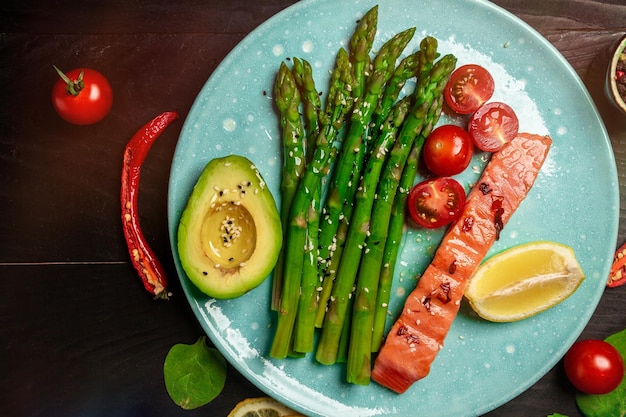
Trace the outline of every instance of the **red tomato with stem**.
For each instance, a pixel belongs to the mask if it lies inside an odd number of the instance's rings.
[[[519,128],[519,122],[516,114],[512,108],[506,104],[501,102],[491,102],[483,105],[472,115],[468,124],[468,130],[473,139],[476,146],[480,149],[487,152],[494,152],[498,150],[506,143],[507,143],[517,136]]]
[[[469,133],[464,129],[455,125],[442,125],[433,130],[427,138],[423,146],[423,153],[424,161],[428,169],[437,176],[450,176],[458,174],[467,168],[473,155],[474,143]]]
[[[587,394],[605,394],[611,392],[619,386],[624,376],[624,366],[622,357],[615,347],[602,340],[590,339],[576,342],[565,355],[564,362],[565,373],[572,384],[580,391]]]
[[[470,114],[476,111],[482,105],[490,99],[493,94],[495,87],[494,79],[488,71],[484,67],[474,64],[467,64],[458,68],[452,73],[448,82],[444,90],[444,97],[446,102],[451,109],[460,114]]]
[[[465,205],[466,197],[465,191],[462,185],[454,179],[449,177],[438,177],[436,178],[423,181],[414,186],[410,192],[408,198],[408,208],[411,219],[418,225],[425,228],[432,229],[444,226],[457,219],[461,214]]]
[[[60,77],[52,87],[52,103],[55,110],[64,120],[77,125],[87,125],[99,122],[108,114],[112,106],[113,97],[111,85],[102,74],[95,70],[87,68],[78,68],[65,73],[54,67]]]

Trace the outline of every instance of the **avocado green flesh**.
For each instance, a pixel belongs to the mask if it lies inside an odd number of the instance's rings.
[[[180,220],[178,232],[178,251],[182,266],[191,282],[204,293],[215,298],[232,298],[240,296],[259,285],[271,272],[277,260],[282,242],[281,220],[274,199],[258,170],[246,157],[232,155],[227,157],[215,159],[209,162],[197,181]]]

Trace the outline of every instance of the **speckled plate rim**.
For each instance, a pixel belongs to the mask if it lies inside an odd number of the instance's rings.
[[[417,411],[425,404],[433,411],[430,402],[445,398],[445,410],[438,410],[440,416],[479,415],[498,407],[523,392],[554,366],[582,331],[595,309],[604,289],[604,278],[608,273],[616,240],[619,217],[619,196],[616,169],[609,138],[591,98],[573,69],[554,47],[531,27],[498,6],[479,0],[451,0],[446,5],[446,13],[462,13],[477,10],[487,14],[500,33],[516,33],[510,38],[500,36],[498,45],[502,50],[518,48],[534,57],[549,60],[558,70],[540,87],[531,80],[544,72],[535,68],[526,74],[523,87],[530,97],[557,93],[559,100],[577,99],[575,114],[570,119],[563,112],[563,105],[542,98],[537,110],[545,120],[545,126],[549,133],[556,136],[552,156],[528,198],[516,214],[515,234],[497,243],[493,251],[527,240],[551,238],[541,231],[550,230],[554,222],[545,221],[549,210],[543,206],[555,204],[553,209],[564,208],[572,216],[581,217],[581,222],[594,221],[586,218],[581,204],[571,207],[562,200],[554,201],[552,193],[598,192],[590,202],[599,202],[606,219],[596,230],[571,231],[570,220],[559,219],[563,232],[559,229],[558,238],[581,252],[583,269],[591,271],[581,289],[558,307],[519,324],[504,325],[480,323],[465,308],[455,323],[433,368],[428,385],[413,386],[408,394],[397,396],[377,386],[355,387],[337,383],[342,395],[329,401],[325,400],[327,393],[320,393],[328,378],[339,378],[342,369],[325,371],[328,377],[311,361],[280,363],[267,358],[266,353],[246,337],[251,331],[237,326],[238,317],[232,312],[250,308],[250,315],[262,311],[249,306],[267,302],[269,279],[257,289],[238,300],[223,302],[212,300],[199,293],[187,279],[180,265],[176,244],[178,220],[197,175],[208,158],[229,152],[228,146],[198,156],[198,126],[206,115],[206,102],[214,100],[221,83],[233,77],[231,73],[245,51],[249,51],[284,23],[300,19],[307,13],[334,6],[338,15],[349,16],[344,29],[352,27],[358,9],[363,13],[373,5],[374,1],[338,2],[331,0],[305,0],[282,11],[258,27],[231,52],[210,77],[198,96],[185,122],[174,157],[169,187],[168,206],[168,224],[173,256],[183,289],[193,311],[207,334],[235,368],[262,390],[302,412],[313,415],[337,414],[362,415],[402,414],[408,410]],[[593,136],[592,149],[585,150],[592,161],[579,170],[573,157],[567,170],[557,163],[568,159],[562,154],[577,150],[578,143],[566,144],[564,138],[570,134],[576,140],[582,136]],[[502,373],[501,362],[510,364],[510,358],[523,353],[532,359],[534,353],[542,358],[538,363],[522,364],[532,369],[529,375],[511,385],[497,378],[516,378],[511,370]],[[461,360],[464,353],[475,349],[484,356],[499,355],[505,359],[486,361],[481,356],[478,368],[463,368],[452,374],[437,366],[437,362]],[[451,395],[431,392],[454,382],[461,385],[469,379],[482,387],[465,390],[462,399],[467,402],[457,407]],[[407,6],[411,0],[380,1],[382,36],[405,27],[391,27],[385,14],[388,7]],[[603,183],[583,183],[575,187],[558,175],[583,175],[588,168],[598,178],[602,173]],[[419,4],[423,18],[429,18],[440,13],[436,0],[425,0]],[[535,338],[526,346],[510,342],[518,333],[530,332]],[[573,315],[577,316],[565,323],[566,335],[547,327]],[[500,50],[486,56],[509,70]],[[424,241],[437,237],[413,232],[409,239]],[[309,383],[298,383],[305,371],[316,377]],[[211,130],[223,132],[227,125],[212,123]],[[426,256],[435,245],[426,243],[427,249],[416,257]],[[484,51],[490,49],[479,40],[477,49]],[[428,32],[439,38],[437,30],[428,27]],[[416,272],[408,268],[405,272],[409,274]],[[273,48],[265,42],[263,48]]]

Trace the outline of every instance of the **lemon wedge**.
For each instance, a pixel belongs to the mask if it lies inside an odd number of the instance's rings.
[[[487,320],[497,322],[510,322],[525,319],[553,307],[574,293],[584,279],[584,274],[571,247],[551,241],[537,241],[513,247],[491,257],[481,265],[470,279],[466,288],[465,295],[474,311],[481,317]]]
[[[238,403],[228,415],[227,417],[305,417],[270,397],[260,397],[258,398],[247,398]]]

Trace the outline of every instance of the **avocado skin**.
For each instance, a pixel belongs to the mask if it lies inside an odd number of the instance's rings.
[[[182,267],[190,281],[201,291],[210,297],[225,299],[238,297],[258,286],[269,276],[277,261],[282,243],[282,229],[280,216],[274,198],[258,170],[248,158],[237,154],[211,160],[205,167],[193,189],[179,223],[177,238],[178,252]]]

